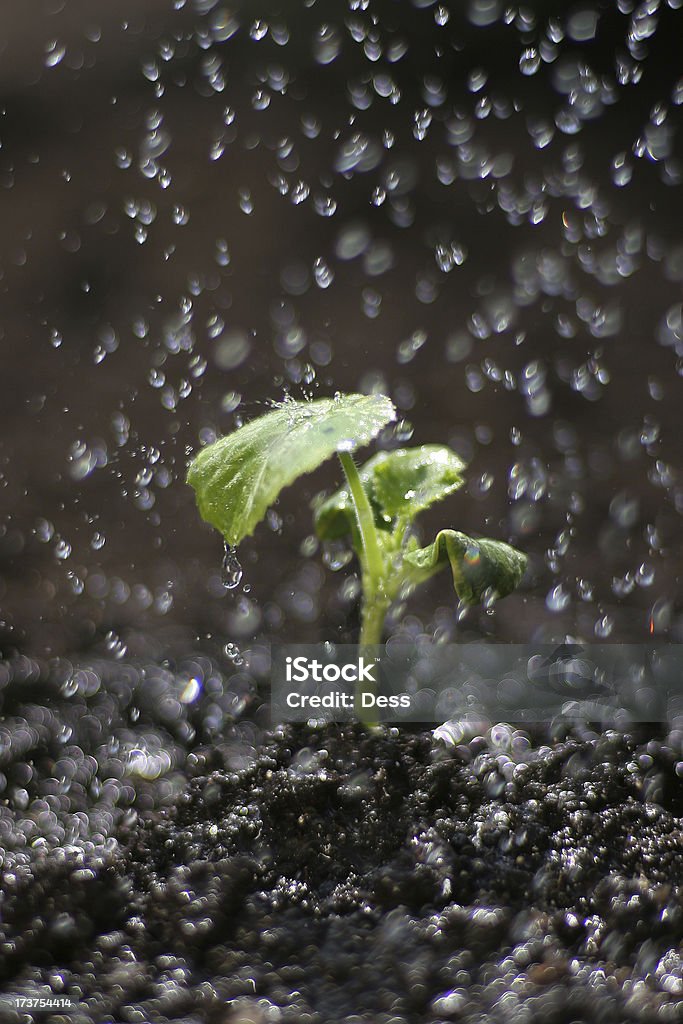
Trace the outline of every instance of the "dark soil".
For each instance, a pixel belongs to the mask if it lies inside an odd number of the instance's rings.
[[[287,727],[268,734],[251,721],[225,718],[219,740],[202,741],[216,717],[219,689],[229,702],[232,677],[204,657],[202,694],[191,707],[173,698],[186,684],[189,663],[92,662],[85,668],[15,659],[3,667],[5,729],[0,738],[0,766],[7,780],[0,818],[3,849],[2,976],[5,995],[62,993],[79,1004],[63,1018],[73,1021],[343,1022],[611,1022],[683,1021],[683,884],[681,734],[653,728],[638,736],[571,731],[543,737],[500,729],[450,747],[431,733],[387,728],[371,735],[353,726]],[[149,766],[141,770],[143,752],[155,751],[165,771]],[[2,1006],[0,1021],[28,1019]]]

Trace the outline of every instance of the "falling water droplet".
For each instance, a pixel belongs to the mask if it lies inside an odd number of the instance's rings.
[[[563,584],[559,583],[550,590],[546,597],[546,607],[552,612],[560,612],[565,610],[568,606],[571,600],[571,596]]]
[[[651,565],[645,562],[643,562],[636,571],[635,578],[636,584],[641,587],[647,587],[651,586],[655,578],[655,568]]]
[[[322,289],[328,289],[334,278],[334,272],[322,257],[315,258],[313,266],[314,277],[317,285]]]
[[[224,587],[231,590],[236,588],[241,581],[243,574],[242,568],[236,554],[236,550],[225,542],[225,551],[223,560],[221,577]]]
[[[393,439],[399,442],[404,442],[410,440],[414,433],[414,427],[411,422],[403,418],[397,421],[391,432]]]
[[[535,47],[529,47],[521,54],[519,61],[519,66],[522,73],[527,76],[534,75],[538,70],[540,66],[540,57]]]
[[[323,561],[326,566],[334,572],[338,571],[348,564],[353,556],[351,550],[340,541],[325,541],[323,544]]]
[[[44,63],[47,68],[52,68],[58,65],[64,57],[66,53],[66,46],[60,43],[57,39],[52,39],[47,44],[45,48],[45,54]]]
[[[604,614],[595,621],[594,626],[594,632],[597,637],[603,639],[609,636],[612,632],[614,625],[614,620],[612,616],[608,614]]]

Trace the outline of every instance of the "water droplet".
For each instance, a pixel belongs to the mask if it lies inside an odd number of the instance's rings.
[[[335,160],[335,169],[340,173],[347,175],[354,171],[367,172],[377,167],[382,158],[382,150],[380,144],[362,134],[356,134],[342,145]]]
[[[651,586],[655,578],[655,568],[651,565],[644,562],[638,568],[635,575],[635,580],[638,586],[643,587],[647,587]]]
[[[341,51],[342,41],[338,30],[335,25],[321,24],[315,34],[313,44],[313,50],[315,59],[319,64],[324,65],[331,64]]]
[[[216,341],[213,355],[214,361],[220,369],[226,371],[235,369],[245,361],[251,350],[251,341],[248,334],[244,329],[234,327],[225,330]]]
[[[252,199],[250,190],[246,188],[241,188],[238,193],[239,197],[239,204],[240,208],[245,214],[250,215],[254,212],[254,204]]]
[[[401,443],[403,443],[411,439],[414,434],[414,425],[408,420],[403,418],[398,420],[391,431],[392,440],[393,439]]]
[[[337,201],[330,196],[326,195],[319,195],[314,197],[313,203],[315,211],[319,216],[326,217],[330,217],[335,214],[337,207]]]
[[[659,598],[652,607],[649,617],[649,632],[652,634],[659,634],[667,631],[670,627],[672,623],[673,609],[673,602],[669,599],[663,598]]]
[[[302,541],[299,550],[303,558],[310,558],[317,552],[319,545],[318,537],[314,534],[310,534]]]
[[[335,252],[339,259],[344,260],[351,260],[356,258],[366,250],[370,242],[370,233],[365,224],[358,222],[352,222],[341,230],[338,236],[335,247]]]
[[[253,40],[258,42],[263,40],[268,33],[269,27],[268,23],[257,18],[250,27],[249,33],[252,39]]]
[[[65,539],[59,539],[55,546],[55,556],[60,560],[68,559],[71,554],[72,549],[70,544]]]
[[[427,332],[423,330],[419,329],[412,333],[410,337],[402,341],[397,348],[397,361],[401,364],[405,364],[411,362],[414,358],[419,350],[423,347],[428,338]]]
[[[659,424],[650,417],[646,417],[644,421],[640,436],[641,445],[651,445],[658,439],[660,432]]]
[[[47,68],[52,68],[58,65],[62,60],[66,53],[66,46],[59,43],[57,39],[52,39],[45,45],[45,54],[44,63]]]
[[[239,22],[233,12],[227,9],[221,7],[211,15],[211,33],[214,39],[218,42],[223,42],[227,40],[238,31],[239,26]]]
[[[640,502],[637,496],[627,491],[620,491],[611,501],[609,507],[610,518],[618,525],[623,528],[630,528],[637,522],[640,512]]]
[[[432,122],[432,114],[430,110],[426,108],[415,112],[414,117],[413,134],[417,141],[423,141],[426,137],[430,126]]]
[[[596,636],[602,639],[607,638],[612,633],[614,626],[614,620],[612,616],[608,614],[604,614],[595,621],[594,628],[594,632]]]
[[[571,595],[562,583],[559,583],[550,590],[546,597],[546,605],[549,610],[553,612],[559,612],[565,610],[568,606],[571,599]]]
[[[267,109],[270,104],[271,100],[270,94],[267,90],[259,89],[254,94],[252,98],[252,105],[255,110],[260,111]]]
[[[490,26],[500,19],[503,11],[503,5],[501,0],[471,0],[468,7],[468,11],[469,19],[473,25],[482,28]]]
[[[588,8],[582,8],[571,13],[568,19],[567,26],[567,32],[570,38],[577,42],[586,42],[592,40],[596,34],[599,15],[598,11]]]
[[[283,525],[283,517],[273,508],[269,508],[266,514],[266,520],[269,527],[274,533],[281,533]]]
[[[627,596],[634,590],[635,585],[635,581],[632,573],[628,572],[622,577],[613,577],[611,587],[613,593],[620,598]]]
[[[536,47],[529,47],[523,51],[520,57],[519,62],[520,71],[527,76],[534,75],[538,70],[540,66],[540,56]]]
[[[234,391],[230,391],[225,393],[225,394],[221,400],[221,408],[223,412],[230,413],[235,412],[237,408],[238,408],[242,398],[241,393]]]
[[[323,544],[323,561],[326,566],[334,572],[338,571],[348,565],[353,556],[352,552],[342,541],[325,541]]]
[[[183,206],[174,206],[171,215],[174,225],[183,226],[189,221],[189,214]]]
[[[464,263],[467,253],[465,247],[454,242],[446,244],[437,244],[435,251],[435,260],[438,267],[443,273],[449,273],[456,266],[460,266]]]
[[[79,686],[79,675],[70,673],[69,675],[60,686],[60,692],[65,698],[69,698],[73,696],[78,692]]]
[[[328,289],[334,278],[334,272],[321,256],[314,260],[313,270],[315,281],[318,287],[322,289]]]
[[[310,195],[310,187],[305,181],[299,180],[292,189],[290,195],[290,200],[293,205],[299,205],[305,201]]]
[[[236,554],[236,549],[226,543],[224,556],[222,564],[221,580],[226,589],[235,589],[241,581],[243,576],[243,570]]]

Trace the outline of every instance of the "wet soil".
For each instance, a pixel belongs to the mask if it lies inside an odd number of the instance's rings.
[[[371,734],[356,726],[261,728],[263,709],[224,718],[220,739],[205,742],[217,712],[211,695],[232,693],[230,672],[204,657],[200,696],[184,705],[190,662],[104,661],[66,668],[16,659],[3,665],[5,724],[0,746],[5,792],[0,814],[3,849],[1,1021],[24,1020],[5,1000],[15,994],[68,994],[77,1006],[61,1019],[79,1021],[338,1022],[639,1022],[683,1020],[683,871],[680,733],[642,726],[634,736],[563,727],[534,736],[501,727],[448,746],[429,730],[385,728]]]

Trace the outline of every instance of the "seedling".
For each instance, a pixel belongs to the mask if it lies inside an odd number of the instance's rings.
[[[393,404],[386,396],[350,394],[310,401],[285,400],[267,413],[203,449],[191,463],[188,474],[202,517],[222,533],[231,552],[254,530],[283,489],[336,454],[344,472],[346,484],[327,499],[314,503],[315,529],[321,541],[349,538],[360,563],[362,590],[360,645],[381,644],[385,618],[393,602],[402,598],[441,569],[450,566],[457,598],[468,604],[491,602],[512,592],[521,580],[527,556],[501,541],[471,537],[451,529],[440,530],[432,543],[422,548],[412,528],[417,514],[461,488],[465,463],[449,448],[437,444],[379,452],[358,469],[351,452],[370,443],[397,416]]]

